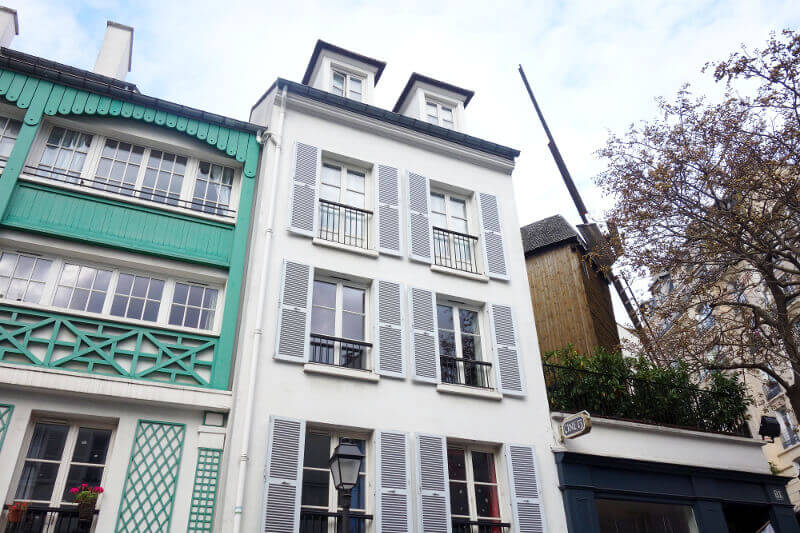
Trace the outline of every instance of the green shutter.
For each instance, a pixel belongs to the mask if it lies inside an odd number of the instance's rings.
[[[198,455],[187,532],[191,533],[212,531],[218,481],[223,450],[219,449],[199,448]]]
[[[175,499],[186,425],[166,422],[139,420],[133,444],[117,520],[116,533],[136,533],[144,531],[155,533],[167,533],[170,528],[171,517]]]

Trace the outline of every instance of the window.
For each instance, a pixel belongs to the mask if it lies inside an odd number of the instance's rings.
[[[441,126],[450,129],[454,129],[454,112],[452,106],[445,105],[435,101],[430,100],[426,100],[426,119],[429,123]]]
[[[111,271],[68,263],[63,266],[53,301],[54,306],[76,310],[98,313],[102,312],[112,273]]]
[[[368,369],[367,358],[367,350],[370,345],[365,342],[366,300],[366,289],[350,282],[338,282],[320,279],[314,281],[312,300],[311,333],[310,343],[311,351],[309,358],[311,362],[335,365],[358,369]]]
[[[306,434],[303,463],[300,532],[316,533],[320,531],[328,531],[328,517],[319,513],[337,512],[342,508],[338,492],[332,483],[328,461],[339,443],[348,440],[357,445],[362,453],[367,454],[367,440],[360,436],[343,433],[310,429]],[[368,505],[367,496],[367,461],[362,459],[358,483],[351,492],[351,509],[356,512],[365,513]],[[366,531],[364,520],[355,518],[350,525],[350,531],[362,533]]]
[[[42,298],[52,261],[31,255],[3,251],[0,255],[0,297],[11,300],[39,303]]]
[[[144,147],[107,139],[100,158],[95,177],[96,187],[113,192],[131,195],[135,187],[144,152]]]
[[[453,519],[454,531],[472,531],[468,524],[475,521],[501,521],[499,495],[494,452],[458,446],[449,446],[447,451],[451,513]]]
[[[7,159],[9,156],[17,138],[21,127],[21,122],[16,120],[4,117],[0,117],[0,158]]]
[[[126,273],[121,273],[118,279],[114,298],[111,309],[111,315],[149,321],[157,321],[158,314],[164,287],[164,281],[146,276],[142,276]]]
[[[796,425],[786,409],[781,408],[781,409],[776,410],[777,417],[781,430],[782,441],[785,449],[800,442],[800,436],[798,436]]]
[[[78,182],[92,142],[92,136],[74,131],[54,126],[51,131],[45,145],[38,167],[46,171],[40,175],[54,179],[74,183]]]
[[[159,324],[207,330],[216,330],[216,311],[222,298],[222,289],[218,286],[212,286],[115,268],[111,265],[98,266],[58,257],[45,258],[25,253],[0,250],[0,300],[21,301],[75,311],[140,320]]]
[[[42,420],[35,422],[25,456],[22,460],[22,466],[14,498],[20,500],[58,507],[65,503],[73,503],[68,489],[84,483],[94,486],[102,485],[112,434],[112,428],[88,423],[74,423]]]
[[[432,191],[430,195],[431,217],[431,223],[433,230],[434,258],[435,264],[474,273],[478,273],[475,251],[477,246],[477,238],[469,234],[467,203],[466,198],[450,194]]]
[[[323,239],[362,248],[369,248],[368,229],[368,224],[371,213],[365,209],[366,205],[366,171],[335,163],[325,162],[322,167],[320,189],[319,237]]]
[[[437,304],[438,339],[441,364],[441,379],[443,383],[448,383],[466,385],[484,388],[491,388],[490,374],[491,364],[482,360],[482,351],[479,313],[474,310],[454,305],[444,304]]]
[[[151,149],[139,197],[160,202],[165,202],[171,205],[178,205],[187,163],[186,157],[155,150]]]
[[[234,173],[232,168],[200,161],[196,178],[192,202],[192,209],[214,214],[225,214],[230,204]]]
[[[596,501],[600,531],[646,531],[650,533],[699,533],[700,529],[697,524],[690,505],[666,504],[633,501],[598,499]]]
[[[218,290],[204,286],[185,283],[176,283],[174,293],[172,307],[170,313],[169,324],[204,329],[213,329],[215,311],[217,302]]]
[[[332,79],[331,92],[339,96],[345,96],[349,98],[360,102],[363,98],[363,91],[364,79],[356,75],[334,70],[332,74]]]

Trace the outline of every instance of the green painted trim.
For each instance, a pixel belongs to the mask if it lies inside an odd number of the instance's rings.
[[[137,326],[109,320],[87,319],[49,311],[39,311],[3,304],[0,308],[0,362],[18,365],[53,369],[91,375],[98,375],[203,388],[227,388],[227,382],[221,387],[215,387],[215,383],[222,381],[215,373],[228,376],[231,371],[215,360],[219,358],[219,342],[216,337],[177,332],[155,327]]]
[[[115,533],[137,533],[142,531],[169,532],[176,492],[186,429],[186,424],[139,419],[133,442],[123,490],[120,501],[119,510]]]
[[[198,453],[190,509],[187,533],[212,532],[220,471],[223,450],[219,449],[200,447]]]
[[[0,216],[6,212],[18,179],[39,130],[40,124],[30,125],[23,122],[18,136],[5,167],[0,175]]]
[[[3,445],[6,434],[10,424],[14,408],[14,405],[10,404],[0,404],[0,450],[2,450]]]
[[[79,115],[120,116],[150,123],[188,134],[242,163],[244,167],[243,175],[253,179],[256,174],[260,149],[254,134],[201,121],[189,120],[189,126],[177,116],[164,111],[103,96],[84,90],[67,87],[20,73],[0,69],[0,96],[22,109],[34,110],[29,120],[26,113],[26,124],[33,125],[39,124],[43,113],[49,115]],[[247,140],[232,147],[225,139],[236,133],[237,138]]]
[[[220,381],[215,382],[211,385],[216,388],[227,388],[230,377],[229,373],[232,366],[233,353],[238,323],[239,307],[244,278],[244,270],[254,192],[254,180],[242,180],[239,209],[233,240],[226,293],[218,352],[219,358],[215,361],[223,368],[214,374]]]
[[[227,421],[227,413],[215,411],[203,411],[203,425],[214,427],[226,427]],[[222,418],[222,424],[212,424],[208,422],[208,415],[220,415]]]

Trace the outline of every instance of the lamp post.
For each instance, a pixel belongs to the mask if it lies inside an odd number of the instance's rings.
[[[351,499],[351,491],[357,485],[361,465],[364,455],[357,445],[349,439],[342,439],[335,449],[333,454],[329,460],[329,466],[335,487],[342,496],[342,520],[343,522],[342,533],[350,533],[349,515]]]

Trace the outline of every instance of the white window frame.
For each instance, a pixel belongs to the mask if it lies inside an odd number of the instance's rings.
[[[315,274],[312,284],[312,297],[311,314],[314,307],[313,298],[314,283],[318,281],[336,285],[336,292],[334,320],[334,338],[344,338],[342,334],[343,316],[345,312],[343,308],[343,294],[345,286],[364,291],[364,327],[363,340],[355,339],[348,339],[366,343],[370,343],[372,309],[370,308],[371,296],[371,288],[369,284],[363,282],[345,279],[328,274]],[[334,362],[331,366],[339,368],[347,368],[341,366],[341,347],[339,342],[334,345]],[[367,347],[363,371],[373,371],[372,348]],[[309,330],[310,335],[315,334]]]
[[[477,445],[447,441],[446,446],[446,454],[450,448],[464,450],[468,505],[469,507],[469,516],[452,514],[457,518],[467,518],[472,521],[479,520],[497,520],[502,523],[511,521],[507,519],[507,506],[505,501],[504,478],[501,474],[502,464],[501,460],[502,454],[494,447],[476,444]],[[473,452],[486,453],[492,455],[495,473],[499,514],[499,518],[477,517],[477,503],[475,493],[475,481],[472,457]],[[451,479],[448,469],[448,492],[450,488]],[[476,482],[480,485],[491,485],[490,483]],[[451,480],[457,482],[463,482],[463,480]]]
[[[343,90],[343,95],[338,95],[359,102],[366,103],[367,99],[367,88],[368,76],[363,73],[358,73],[349,68],[336,64],[331,64],[330,71],[330,78],[329,89],[331,93],[336,95],[334,91],[334,78],[337,74],[344,77]],[[361,83],[361,99],[356,99],[351,97],[351,79],[358,79]]]
[[[351,507],[353,510],[370,514],[373,507],[373,478],[375,469],[371,457],[372,440],[370,435],[364,432],[312,427],[306,429],[306,434],[311,433],[324,434],[330,436],[330,443],[329,458],[342,438],[347,439],[363,440],[365,444],[364,449],[364,458],[362,462],[362,468],[366,468],[364,488],[364,509]],[[320,506],[303,505],[300,498],[300,508],[310,509],[331,512],[337,512],[342,509],[338,505],[338,491],[329,477],[328,492],[328,505],[326,509]],[[307,470],[321,471],[330,474],[330,468],[305,467],[305,458],[304,456],[301,468],[303,473]],[[303,480],[301,475],[301,492]]]
[[[155,328],[184,331],[202,335],[218,335],[220,331],[225,300],[225,287],[221,284],[195,280],[190,281],[186,276],[146,270],[145,267],[131,268],[107,262],[63,255],[59,256],[17,249],[4,243],[0,243],[0,252],[8,252],[35,256],[52,261],[41,300],[37,303],[19,301],[0,297],[0,303],[32,308],[96,319],[107,320]],[[53,305],[55,294],[62,271],[67,263],[111,271],[112,275],[101,313],[76,310]],[[112,315],[111,309],[119,278],[120,273],[151,277],[165,281],[157,320],[151,321]],[[212,328],[203,329],[172,325],[168,322],[176,282],[194,285],[201,285],[218,290],[217,302]]]
[[[142,139],[114,130],[60,119],[46,121],[35,140],[26,164],[32,167],[37,166],[45,149],[45,144],[53,128],[63,128],[92,136],[92,141],[78,180],[94,180],[106,140],[121,142],[143,147],[144,150],[134,186],[135,194],[128,195],[59,180],[54,180],[22,173],[21,178],[97,196],[106,197],[146,206],[232,224],[236,221],[238,214],[242,175],[242,170],[223,157],[210,154],[202,154],[192,153],[179,146],[166,145],[156,140]],[[154,150],[188,158],[179,198],[183,206],[174,206],[167,203],[140,198],[145,175],[151,152]],[[230,203],[227,208],[233,217],[226,217],[185,206],[191,205],[200,162],[206,162],[233,169],[233,181],[231,192]]]
[[[458,112],[458,103],[443,98],[437,95],[433,95],[423,92],[422,107],[422,121],[429,123],[433,123],[428,119],[432,116],[428,114],[428,105],[436,106],[436,121],[435,125],[448,129],[457,130],[458,122],[457,116]],[[451,111],[452,119],[452,124],[448,125],[446,124],[442,114],[442,108],[446,108]]]
[[[445,215],[447,226],[443,228],[449,231],[455,231],[472,235],[471,231],[473,230],[474,226],[471,214],[471,202],[472,198],[468,195],[455,193],[432,187],[429,193],[429,202],[431,196],[436,195],[444,198],[445,208]],[[451,200],[464,201],[465,210],[467,231],[463,232],[452,229],[451,219],[457,218],[451,214],[450,204]],[[433,212],[433,208],[431,204],[431,212]]]
[[[55,416],[36,415],[32,417],[26,430],[22,446],[19,452],[12,482],[9,486],[8,497],[11,501],[17,500],[16,494],[22,474],[27,455],[33,436],[36,423],[56,424],[68,426],[68,431],[60,460],[36,460],[40,462],[58,463],[59,467],[50,500],[46,502],[42,500],[22,500],[41,505],[45,503],[51,507],[56,508],[71,504],[71,502],[61,502],[61,496],[65,489],[70,465],[75,464],[96,467],[104,467],[100,485],[104,486],[109,470],[112,465],[112,455],[117,434],[117,425],[109,422],[97,421],[87,418],[62,418]],[[85,427],[93,429],[110,430],[111,434],[104,464],[96,464],[72,462],[72,456],[74,452],[80,427]],[[97,504],[98,509],[102,503],[103,494],[100,494]],[[48,527],[42,531],[52,531]]]
[[[449,300],[442,298],[437,298],[435,303],[437,316],[436,325],[436,341],[438,347],[439,339],[439,331],[442,329],[438,322],[438,306],[446,306],[452,308],[453,312],[453,322],[455,339],[456,353],[455,357],[462,360],[464,359],[460,321],[460,309],[477,313],[478,327],[480,334],[477,336],[479,340],[480,358],[474,360],[491,364],[490,370],[488,376],[489,381],[487,390],[494,390],[495,386],[494,371],[495,373],[494,361],[487,349],[488,344],[485,339],[487,332],[485,326],[488,321],[484,317],[484,309],[479,306]],[[457,363],[456,367],[460,383],[465,383],[464,364],[458,365]],[[439,364],[441,368],[441,358],[442,354],[440,353]],[[466,335],[476,336],[467,332]]]
[[[369,169],[363,166],[346,162],[341,160],[329,157],[323,157],[320,169],[320,186],[322,186],[322,173],[325,166],[338,167],[340,176],[339,197],[337,203],[356,209],[371,211],[370,177],[370,173]],[[347,176],[349,170],[364,175],[364,207],[358,207],[348,204],[346,200],[347,182]]]

